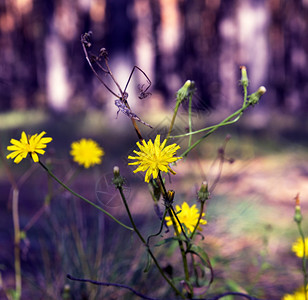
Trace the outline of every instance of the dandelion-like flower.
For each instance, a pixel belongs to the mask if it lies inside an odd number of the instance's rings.
[[[292,251],[299,257],[303,257],[304,255],[304,244],[302,238],[298,238],[296,242],[293,243],[292,247]],[[308,257],[308,238],[305,238],[305,256]]]
[[[88,168],[96,164],[100,164],[102,161],[102,156],[105,154],[103,149],[98,145],[98,143],[91,139],[85,139],[83,138],[82,140],[76,141],[71,144],[71,149],[70,153],[73,157],[73,160],[86,168]]]
[[[181,207],[178,205],[176,205],[176,214],[180,223],[184,225],[187,229],[188,233],[193,232],[195,227],[197,224],[199,216],[199,210],[196,206],[196,204],[195,204],[190,207],[187,203],[188,202],[184,202]],[[204,225],[208,222],[207,221],[201,218],[199,224],[197,228],[200,232],[202,229],[199,225]],[[172,220],[170,216],[167,216],[165,219],[167,223],[167,226],[172,226]],[[180,224],[176,221],[177,228],[179,232],[181,232],[181,228]],[[202,213],[202,217],[204,217],[206,213]]]
[[[45,150],[42,150],[48,146],[46,144],[52,141],[52,138],[48,137],[42,137],[47,133],[44,131],[39,134],[32,135],[28,135],[23,131],[21,135],[21,140],[11,139],[10,142],[12,145],[8,145],[7,150],[14,151],[8,155],[7,154],[7,159],[14,159],[14,162],[17,164],[23,159],[27,157],[29,152],[34,162],[38,162],[39,158],[37,154],[43,155],[45,152]]]
[[[133,171],[135,173],[141,171],[146,171],[145,178],[145,182],[149,182],[151,175],[153,176],[153,179],[157,178],[159,170],[168,173],[169,171],[173,174],[177,174],[170,168],[169,164],[178,160],[183,157],[174,157],[175,153],[181,147],[176,144],[172,144],[165,147],[167,141],[166,139],[160,144],[160,135],[157,135],[153,145],[151,138],[146,144],[145,140],[142,140],[142,145],[137,141],[137,145],[140,151],[132,151],[139,156],[128,156],[129,159],[138,160],[135,162],[129,163],[129,165],[139,165],[137,169]]]
[[[294,294],[287,294],[283,296],[282,300],[304,300],[306,299],[305,295],[304,286],[302,286],[302,287],[295,291]],[[308,297],[308,292],[307,295]]]

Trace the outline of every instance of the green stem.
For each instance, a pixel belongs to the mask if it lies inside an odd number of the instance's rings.
[[[307,261],[306,254],[307,252],[305,240],[305,236],[302,230],[300,222],[297,222],[299,233],[302,239],[303,243],[303,252],[302,265],[302,269],[304,277],[304,284],[305,300],[307,300],[307,285],[308,281],[307,266]]]
[[[177,227],[177,222],[174,216],[173,212],[171,208],[169,208],[168,211],[170,217],[172,221],[173,226],[177,237],[178,239],[179,246],[181,253],[183,263],[183,267],[185,276],[185,279],[188,284],[190,283],[190,278],[189,273],[187,260],[186,253],[184,247],[183,241],[181,239],[180,233]]]
[[[181,229],[186,240],[186,242],[190,242],[190,240],[188,236],[187,236],[185,231],[182,225],[182,224],[179,219],[172,205],[170,208],[173,214]]]
[[[147,250],[154,262],[159,271],[162,276],[175,292],[176,294],[181,296],[184,300],[185,298],[185,296],[177,289],[173,283],[166,275],[160,266],[156,258],[151,250],[149,246],[139,231],[135,224],[133,219],[129,208],[124,194],[121,186],[119,186],[117,187],[119,191],[123,202],[130,220],[134,230],[136,232],[142,243],[146,246]]]
[[[45,170],[46,170],[49,175],[63,187],[67,190],[72,194],[82,200],[86,202],[110,217],[112,219],[120,225],[129,230],[133,231],[133,228],[130,227],[124,224],[102,208],[97,205],[91,201],[84,197],[80,195],[71,189],[67,186],[52,173],[40,160],[39,163]]]
[[[208,132],[191,146],[182,154],[181,153],[181,157],[184,157],[193,149],[207,137],[212,133],[218,129],[219,127],[234,123],[235,122],[239,119],[242,114],[250,105],[250,102],[243,107],[238,110],[228,117],[218,124],[214,126],[210,126],[211,130]],[[231,119],[236,118],[233,120]]]
[[[221,122],[218,124],[214,125],[198,130],[190,132],[187,133],[174,136],[170,136],[170,138],[177,138],[189,136],[200,133],[206,131],[207,131],[214,128],[215,130],[219,128],[220,127],[232,124],[238,121],[240,117],[240,115],[233,120],[228,122],[224,122],[225,120]]]
[[[145,243],[149,246],[150,239],[153,237],[157,236],[161,233],[165,222],[165,218],[167,214],[167,209],[165,209],[164,212],[161,222],[161,225],[159,231],[157,233],[149,235],[147,238],[147,243]]]
[[[12,207],[13,218],[14,234],[14,255],[15,277],[15,295],[14,299],[16,300],[20,299],[22,292],[22,284],[21,271],[20,250],[20,242],[21,238],[19,218],[18,207],[19,192],[17,188],[13,188]]]
[[[169,138],[174,125],[175,119],[179,108],[180,102],[181,101],[177,101],[174,111],[172,119],[170,125],[166,139],[168,140]]]
[[[243,106],[242,107],[246,106],[247,104],[247,86],[249,85],[243,85],[244,95]]]
[[[175,218],[176,215],[172,206],[170,199],[168,199],[168,193],[162,179],[160,171],[159,171],[158,175],[162,188],[163,193],[164,195],[164,199],[167,199],[166,202],[167,202],[166,209],[172,221],[173,226],[177,237],[181,253],[186,282],[190,285],[190,280],[188,268],[186,253],[184,247],[180,234],[178,230],[176,222],[180,225],[182,231],[186,238],[188,237],[186,236],[183,228],[177,217]],[[192,291],[191,294],[192,296]]]
[[[193,132],[192,131],[192,95],[190,95],[189,100],[189,108],[188,113],[189,121],[188,119],[189,123],[189,133]],[[190,133],[189,138],[188,145],[190,148],[192,140],[192,136]]]
[[[194,228],[193,232],[191,234],[190,239],[194,239],[193,238],[198,227],[200,223],[200,221],[202,217],[203,212],[205,204],[205,202],[203,201],[201,201],[200,213],[198,219],[196,226]]]

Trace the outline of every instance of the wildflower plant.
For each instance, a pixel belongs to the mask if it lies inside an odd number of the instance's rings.
[[[127,89],[128,82],[124,89],[120,87],[110,69],[108,62],[108,53],[103,47],[97,56],[91,54],[91,60],[87,51],[91,46],[89,32],[81,36],[82,45],[87,61],[95,75],[111,94],[116,97],[115,104],[120,112],[126,115],[131,121],[138,138],[136,144],[139,150],[135,150],[128,155],[129,165],[137,166],[133,173],[145,172],[144,182],[148,184],[158,218],[158,229],[148,236],[144,236],[137,224],[128,204],[123,188],[126,179],[121,175],[119,167],[115,166],[113,170],[113,183],[120,196],[130,221],[130,225],[127,225],[97,204],[76,192],[56,176],[48,165],[41,161],[37,154],[43,155],[47,144],[52,141],[52,138],[44,138],[45,132],[28,137],[23,131],[20,141],[13,139],[7,149],[14,152],[7,155],[7,159],[13,159],[16,164],[30,154],[34,162],[38,162],[51,178],[76,197],[94,207],[112,219],[125,229],[136,234],[144,248],[147,254],[148,261],[145,267],[145,273],[154,265],[160,275],[176,296],[182,299],[191,299],[206,295],[214,279],[214,272],[210,258],[203,246],[198,243],[197,235],[207,223],[205,209],[214,187],[209,187],[207,181],[202,182],[195,199],[187,202],[180,203],[175,190],[167,186],[165,175],[176,174],[172,166],[176,163],[185,164],[184,158],[211,134],[221,127],[236,123],[248,108],[257,104],[260,98],[267,90],[261,86],[256,92],[249,95],[247,91],[248,85],[247,71],[245,67],[241,68],[242,77],[241,82],[244,93],[242,104],[240,108],[220,122],[198,130],[193,130],[191,108],[193,96],[196,90],[194,82],[188,79],[176,95],[177,99],[167,136],[161,141],[161,133],[156,134],[154,141],[145,139],[137,124],[143,124],[147,130],[152,127],[135,114],[129,104]],[[85,138],[72,143],[70,152],[74,161],[86,168],[102,163],[104,149],[93,140]],[[177,244],[180,253],[182,274],[175,279],[166,272],[165,267],[156,254],[152,242],[153,238],[162,238],[156,245],[158,247],[173,242]],[[188,132],[172,136],[173,128],[180,106],[187,98],[189,102]],[[126,285],[76,277],[68,275],[68,279],[92,284],[125,288],[141,298],[153,299]],[[146,83],[139,85],[139,98],[143,99],[150,95],[149,89],[151,82],[147,76],[139,67],[135,66],[130,74],[128,83],[136,70],[144,76]],[[118,93],[114,92],[105,82],[99,74],[99,71],[110,78],[118,89]],[[188,146],[181,146],[176,143],[172,143],[172,139],[188,137]],[[171,234],[169,237],[163,229],[167,227],[171,230]],[[163,203],[163,212],[159,212],[158,203]],[[18,300],[21,295],[21,285],[18,290]],[[202,134],[194,142],[192,138]],[[202,273],[197,271],[202,267]],[[182,153],[178,153],[181,148]]]
[[[308,300],[308,277],[307,268],[308,246],[308,238],[304,234],[302,227],[302,222],[303,218],[301,210],[299,193],[295,198],[295,206],[294,221],[296,222],[299,234],[300,237],[294,242],[292,246],[292,250],[296,255],[297,257],[301,258],[302,266],[301,270],[303,275],[303,286],[294,292],[294,294],[286,294],[281,300]]]

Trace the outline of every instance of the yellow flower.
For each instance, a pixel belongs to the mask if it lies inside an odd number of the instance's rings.
[[[190,207],[189,206],[185,201],[180,208],[180,205],[176,205],[176,214],[181,224],[185,225],[187,229],[188,233],[193,232],[194,229],[198,221],[199,215],[199,210],[196,206],[196,204],[195,204]],[[199,224],[197,228],[198,230],[202,231],[202,229],[199,225],[204,225],[208,222],[207,221],[201,218]],[[167,216],[165,219],[167,223],[167,227],[172,225],[172,221],[170,216]],[[180,233],[181,231],[181,227],[179,223],[177,221],[177,228]],[[202,217],[204,217],[206,213],[202,213]]]
[[[24,131],[23,131],[21,135],[21,137],[20,141],[13,139],[10,140],[11,145],[7,147],[7,150],[12,151],[14,151],[8,155],[7,154],[7,159],[14,159],[14,162],[17,164],[23,159],[27,157],[28,153],[30,153],[32,158],[34,162],[38,162],[39,160],[37,153],[42,155],[46,152],[43,149],[47,147],[46,144],[52,141],[52,138],[48,137],[41,138],[41,137],[47,133],[44,131],[39,134],[32,135],[32,136],[28,135],[28,137]]]
[[[283,296],[282,300],[304,300],[306,299],[305,296],[304,286],[302,286],[302,287],[297,290],[296,290],[294,294],[287,294]]]
[[[141,171],[146,171],[145,178],[145,182],[149,182],[151,174],[154,179],[157,178],[159,170],[167,173],[169,171],[173,174],[177,174],[170,168],[169,164],[176,161],[183,157],[174,157],[175,153],[181,147],[174,143],[174,144],[164,147],[167,141],[166,139],[160,144],[160,135],[157,135],[153,145],[151,138],[146,144],[145,140],[142,140],[142,145],[137,141],[137,145],[140,151],[132,151],[139,156],[128,156],[129,160],[130,159],[138,160],[135,162],[129,163],[129,165],[139,165],[137,169],[133,171],[135,173]]]
[[[102,156],[105,154],[103,150],[94,140],[90,139],[86,139],[82,139],[74,142],[71,145],[72,151],[71,149],[70,153],[73,157],[73,160],[79,164],[79,165],[83,165],[86,169],[96,164],[100,164],[102,160]]]
[[[299,257],[303,257],[304,255],[304,244],[302,240],[302,238],[298,238],[296,242],[293,243],[292,247],[292,251]],[[308,257],[308,238],[305,238],[305,256]]]

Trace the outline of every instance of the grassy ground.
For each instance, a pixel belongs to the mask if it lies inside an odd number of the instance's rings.
[[[175,167],[177,174],[167,181],[167,187],[176,191],[176,202],[195,203],[196,193],[202,181],[207,180],[211,186],[217,176],[218,164],[214,163],[218,148],[222,145],[226,134],[231,133],[232,137],[226,148],[226,157],[235,159],[233,163],[224,162],[221,179],[212,194],[206,209],[206,218],[208,222],[203,231],[204,239],[198,242],[208,252],[215,270],[215,280],[209,292],[213,294],[233,290],[242,291],[263,299],[280,299],[284,293],[290,293],[301,285],[300,261],[291,251],[291,244],[297,237],[296,225],[293,220],[295,194],[299,192],[301,196],[303,213],[307,211],[308,173],[306,132],[293,121],[285,117],[281,125],[280,118],[273,119],[266,128],[246,127],[249,118],[241,120],[239,125],[220,130]],[[145,251],[135,236],[129,233],[93,208],[59,189],[53,184],[53,197],[40,218],[27,230],[27,238],[22,244],[22,262],[24,293],[23,298],[61,299],[65,283],[69,285],[75,299],[133,299],[131,293],[121,289],[99,288],[70,281],[65,278],[67,272],[75,276],[120,283],[125,283],[150,296],[172,299],[170,291],[163,283],[153,266],[148,274],[143,273],[146,262]],[[103,146],[106,154],[102,165],[79,173],[72,184],[77,191],[100,204],[128,224],[128,220],[117,196],[110,204],[105,203],[116,194],[112,186],[104,183],[109,180],[114,165],[119,165],[122,173],[127,177],[128,202],[144,235],[156,232],[159,226],[146,185],[140,176],[132,174],[132,170],[127,165],[126,157],[134,147],[136,138],[129,122],[121,115],[118,120],[93,111],[85,115],[64,116],[53,116],[33,111],[32,112],[2,114],[0,126],[2,148],[7,146],[10,138],[19,138],[22,130],[34,133],[44,130],[54,139],[45,156],[51,158],[55,164],[54,171],[61,178],[76,167],[69,159],[69,148],[72,141],[84,137],[94,138]],[[0,263],[4,285],[13,287],[13,229],[9,196],[10,187],[2,163],[0,167],[1,202],[0,221],[1,258]],[[34,167],[20,189],[20,213],[21,229],[28,225],[34,214],[41,209],[48,189],[47,176],[42,169]],[[172,264],[176,276],[182,271],[178,267],[179,253],[173,251],[171,245],[154,248],[164,266]],[[159,124],[155,132],[161,132],[168,120],[164,112],[144,118],[152,124]],[[20,179],[31,166],[31,162],[23,161],[19,166],[8,163],[16,179]],[[142,127],[146,135],[150,133],[149,129]],[[182,140],[181,145],[183,150],[187,141]],[[308,223],[304,218],[304,231]],[[181,128],[183,121],[176,125]]]

